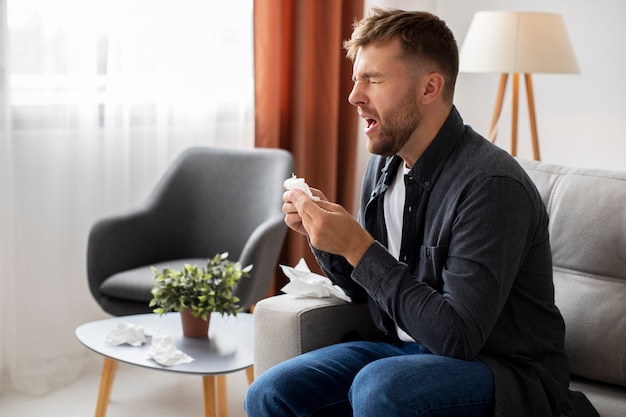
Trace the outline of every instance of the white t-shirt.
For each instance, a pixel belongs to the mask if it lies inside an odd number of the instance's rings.
[[[401,163],[393,182],[384,195],[384,208],[385,220],[387,231],[388,250],[397,260],[399,257],[402,238],[403,215],[405,203],[405,197],[406,193],[405,189],[404,176],[411,170]],[[396,325],[396,332],[400,340],[407,342],[415,342],[415,340]]]

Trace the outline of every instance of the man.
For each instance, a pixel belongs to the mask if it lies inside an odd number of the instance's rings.
[[[367,149],[372,153],[364,178],[358,223],[341,206],[328,202],[320,190],[312,189],[321,201],[314,201],[298,190],[285,192],[283,209],[288,227],[306,235],[324,273],[356,300],[367,300],[374,320],[385,336],[383,341],[349,341],[314,351],[277,365],[262,375],[251,386],[245,403],[249,416],[521,416],[594,416],[598,415],[583,394],[568,391],[569,371],[564,346],[564,322],[554,302],[547,213],[533,184],[513,158],[464,125],[452,101],[458,68],[458,49],[452,33],[443,21],[428,13],[373,9],[370,15],[355,25],[354,34],[344,45],[353,64],[354,87],[348,99],[366,122]]]

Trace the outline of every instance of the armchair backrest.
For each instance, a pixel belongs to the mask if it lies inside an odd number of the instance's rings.
[[[282,183],[293,171],[291,155],[287,151],[276,149],[228,149],[201,147],[194,147],[185,151],[176,159],[148,198],[147,205],[154,206],[149,210],[162,218],[161,226],[167,239],[161,244],[168,257],[190,258],[211,256],[221,252],[229,252],[230,259],[239,259],[246,241],[258,225],[270,217],[282,214]]]

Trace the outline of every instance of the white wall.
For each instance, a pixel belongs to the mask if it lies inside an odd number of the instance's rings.
[[[626,26],[622,23],[626,12],[626,2],[619,0],[516,0],[367,0],[366,6],[374,5],[406,9],[430,11],[445,20],[454,33],[460,46],[475,12],[486,10],[531,11],[560,13],[563,17],[582,73],[565,75],[549,74],[537,74],[533,76],[533,82],[541,156],[543,161],[573,166],[626,170]],[[467,123],[486,136],[491,121],[499,79],[499,74],[465,74],[461,73],[457,83],[455,103]],[[528,117],[524,90],[520,91],[518,157],[531,158],[531,150]],[[510,96],[507,97],[497,144],[509,150],[510,132]],[[361,168],[367,159],[367,152],[362,145],[359,156]]]

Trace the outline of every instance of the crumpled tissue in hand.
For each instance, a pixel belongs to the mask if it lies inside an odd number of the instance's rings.
[[[175,344],[171,336],[165,335],[156,335],[152,337],[152,345],[147,354],[155,361],[161,365],[166,366],[171,366],[188,363],[194,360],[193,358],[176,348]]]
[[[285,189],[290,190],[297,188],[301,190],[310,198],[315,201],[319,201],[321,199],[318,197],[313,195],[309,187],[304,178],[299,178],[293,173],[292,176],[284,181],[283,185]]]
[[[105,339],[105,345],[110,346],[115,346],[125,344],[125,343],[136,347],[141,345],[147,342],[147,336],[151,335],[150,331],[148,331],[142,326],[129,323],[116,323]]]
[[[303,257],[294,268],[283,265],[280,266],[285,275],[289,278],[290,282],[281,289],[285,293],[294,296],[316,298],[324,298],[332,296],[336,297],[345,301],[350,302],[351,298],[345,294],[342,288],[334,284],[326,277],[311,272]]]

